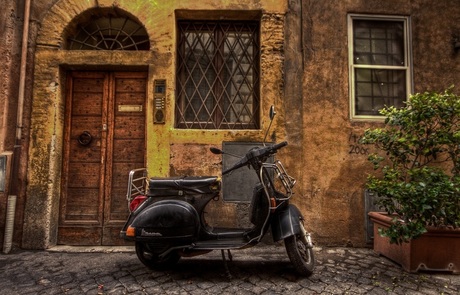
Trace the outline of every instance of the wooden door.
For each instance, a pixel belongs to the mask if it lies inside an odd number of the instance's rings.
[[[64,145],[59,228],[58,233],[58,244],[77,245],[120,245],[126,243],[118,237],[119,232],[128,215],[126,196],[128,171],[135,168],[144,167],[145,161],[145,115],[147,76],[146,72],[69,72],[67,81],[66,118],[64,134]]]

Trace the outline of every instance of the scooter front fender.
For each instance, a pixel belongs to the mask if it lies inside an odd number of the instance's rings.
[[[272,217],[271,224],[272,234],[274,241],[278,241],[290,236],[301,233],[300,223],[303,217],[300,211],[296,206],[290,204],[286,207],[279,211],[275,212]]]

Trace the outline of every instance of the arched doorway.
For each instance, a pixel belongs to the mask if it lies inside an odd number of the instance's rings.
[[[119,231],[127,217],[128,213],[125,197],[126,191],[126,177],[131,169],[145,166],[145,115],[147,96],[147,71],[127,71],[122,67],[112,67],[102,71],[80,65],[77,70],[66,70],[65,112],[60,205],[57,244],[76,245],[117,245],[125,243],[119,237]],[[146,31],[138,22],[119,12],[111,11],[92,11],[90,17],[80,16],[77,22],[71,24],[68,30],[66,49],[83,51],[102,50],[136,51],[149,49],[149,41]]]
[[[131,162],[136,168],[145,163],[145,124],[148,119],[149,98],[152,87],[149,77],[150,65],[158,62],[150,48],[151,40],[142,24],[146,21],[145,14],[142,22],[130,12],[131,8],[117,4],[107,7],[100,7],[93,2],[83,2],[75,0],[60,0],[54,4],[44,18],[37,37],[31,110],[30,145],[27,162],[27,181],[22,240],[22,247],[26,249],[45,249],[59,244],[76,245],[113,245],[123,242],[117,235],[128,212],[125,196],[127,172],[130,168],[122,162]],[[71,45],[72,40],[89,44],[91,48],[79,48]],[[91,137],[90,143],[85,144],[85,136],[88,132]],[[87,26],[92,23],[99,29],[94,30]],[[86,30],[89,34],[77,35],[82,30]],[[84,134],[81,145],[78,138]]]

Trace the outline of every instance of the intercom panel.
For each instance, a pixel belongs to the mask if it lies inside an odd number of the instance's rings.
[[[166,85],[166,80],[162,79],[158,79],[154,80],[154,123],[157,124],[164,124],[165,122],[165,113]]]

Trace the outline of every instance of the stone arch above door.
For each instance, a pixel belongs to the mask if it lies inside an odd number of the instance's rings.
[[[48,12],[43,19],[41,28],[37,37],[37,44],[44,46],[62,49],[66,40],[64,39],[72,28],[72,24],[78,22],[82,19],[86,19],[92,15],[103,13],[110,13],[121,14],[139,22],[139,23],[144,24],[148,21],[147,17],[149,13],[142,12],[144,8],[137,5],[129,5],[130,1],[125,5],[121,4],[116,1],[92,0],[87,1],[75,0],[61,0],[56,3]],[[152,37],[152,33],[146,28],[148,35]]]

